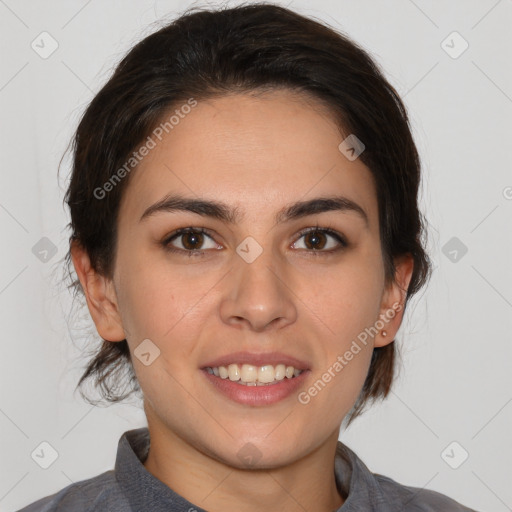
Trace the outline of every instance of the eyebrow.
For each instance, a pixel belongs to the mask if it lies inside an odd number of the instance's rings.
[[[232,207],[224,203],[210,200],[190,198],[179,195],[167,195],[160,200],[147,208],[142,215],[139,222],[158,213],[182,211],[194,213],[206,217],[214,218],[230,224],[235,224],[243,220],[243,215],[238,207]],[[365,223],[367,228],[369,224],[368,217],[364,209],[357,203],[343,196],[336,196],[320,197],[304,201],[300,201],[287,206],[278,211],[274,219],[277,224],[324,212],[335,211],[356,213]]]

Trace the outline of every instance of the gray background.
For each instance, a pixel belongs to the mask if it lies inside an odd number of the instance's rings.
[[[371,52],[407,105],[423,163],[424,179],[421,202],[430,224],[429,250],[436,267],[430,284],[411,305],[398,335],[403,367],[389,400],[369,411],[339,436],[374,470],[406,484],[438,490],[479,511],[512,511],[512,384],[511,372],[512,292],[511,250],[512,176],[510,165],[512,126],[512,0],[434,2],[417,0],[277,2],[321,19],[350,36]],[[133,44],[157,28],[159,19],[170,19],[192,3],[183,1],[30,1],[0,0],[0,144],[1,148],[0,197],[0,318],[2,327],[0,409],[0,511],[13,511],[36,499],[113,467],[118,438],[126,430],[146,425],[138,402],[97,409],[82,401],[73,390],[86,360],[82,355],[91,326],[86,309],[70,317],[70,296],[60,281],[67,242],[68,213],[61,205],[69,168],[69,158],[62,163],[61,179],[57,181],[57,167],[81,112],[108,77],[112,67]],[[48,469],[42,469],[30,455],[44,440],[54,447],[59,456]],[[45,59],[30,46],[39,42],[45,30],[58,42],[58,49]],[[456,30],[470,46],[459,56],[464,41],[449,35]],[[459,463],[465,450],[470,456],[456,470],[449,466]],[[54,254],[39,252],[54,245]]]

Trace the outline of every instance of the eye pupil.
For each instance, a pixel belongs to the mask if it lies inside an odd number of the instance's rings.
[[[182,241],[183,245],[186,249],[193,250],[197,248],[196,246],[201,246],[204,238],[202,233],[196,232],[187,232],[182,235]],[[189,245],[189,243],[192,239],[192,241]]]
[[[325,244],[322,244],[322,237],[325,243],[325,234],[318,231],[313,231],[305,235],[306,246],[307,245],[309,250],[309,248],[316,249],[323,248]],[[308,244],[307,241],[308,239],[311,240],[312,244]],[[321,247],[318,247],[319,241]],[[312,247],[309,246],[312,245]]]

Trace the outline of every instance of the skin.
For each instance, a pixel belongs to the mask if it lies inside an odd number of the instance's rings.
[[[239,405],[214,390],[199,368],[215,358],[236,351],[281,351],[309,362],[311,371],[301,391],[310,387],[350,346],[354,338],[398,302],[403,304],[413,265],[410,255],[397,259],[396,283],[386,287],[380,240],[376,190],[369,170],[360,159],[349,161],[337,148],[343,139],[330,115],[308,98],[289,91],[274,91],[263,95],[235,94],[201,102],[139,163],[123,196],[118,223],[118,245],[113,280],[100,276],[91,267],[87,254],[77,246],[72,247],[72,260],[86,295],[88,307],[100,336],[112,342],[127,339],[131,353],[147,337],[160,349],[160,355],[147,367],[135,357],[131,358],[142,390],[152,445],[144,467],[189,501],[212,512],[235,510],[240,512],[317,510],[328,512],[341,506],[345,499],[337,491],[334,476],[334,457],[341,422],[356,400],[366,377],[373,347],[392,342],[401,323],[402,311],[385,324],[386,338],[379,333],[305,406],[297,401],[297,393],[271,406]],[[188,212],[161,212],[138,222],[144,210],[170,192],[224,202],[239,209],[243,218],[234,225]],[[274,214],[292,202],[339,193],[361,205],[368,217],[368,228],[356,212],[325,212],[275,225]],[[207,228],[213,236],[195,245],[205,251],[203,256],[169,253],[159,243],[175,230],[186,227]],[[311,249],[311,237],[299,235],[300,230],[317,225],[334,229],[346,237],[350,246],[329,254],[324,251],[340,245],[329,235],[322,239],[325,249]],[[263,253],[249,265],[236,252],[236,247],[249,235],[261,245]],[[236,454],[250,442],[261,454],[250,470]],[[189,239],[175,238],[172,246],[183,250]]]

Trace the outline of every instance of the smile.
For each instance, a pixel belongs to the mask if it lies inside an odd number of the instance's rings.
[[[229,380],[245,386],[264,386],[274,384],[285,379],[291,379],[299,376],[303,371],[290,365],[280,364],[275,365],[267,364],[260,366],[256,366],[248,364],[238,364],[234,363],[227,366],[209,367],[205,368],[208,373],[225,380]]]

